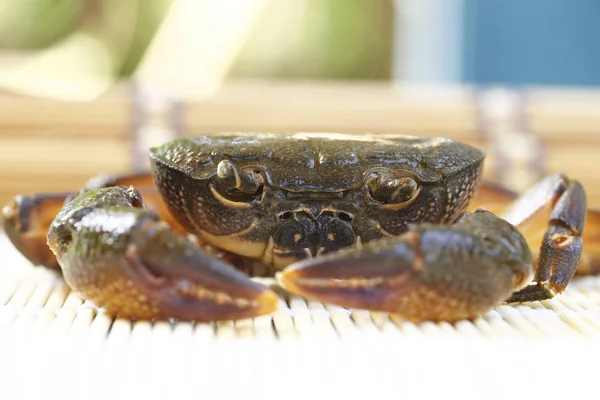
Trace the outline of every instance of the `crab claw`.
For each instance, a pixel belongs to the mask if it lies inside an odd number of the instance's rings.
[[[277,275],[277,279],[281,285],[289,291],[303,296],[331,303],[350,307],[389,311],[397,307],[397,299],[412,291],[420,281],[419,262],[414,251],[406,241],[380,242],[377,251],[374,246],[366,248],[362,251],[330,253],[318,258],[304,260],[293,264]]]
[[[48,243],[57,256],[66,282],[84,298],[120,317],[143,319],[164,319],[173,318],[184,320],[209,321],[252,317],[272,312],[277,308],[278,296],[266,287],[252,280],[246,275],[202,250],[196,244],[172,230],[153,213],[143,208],[137,190],[121,188],[95,190],[85,193],[74,200],[63,209],[52,224],[48,236]]]
[[[293,293],[346,307],[359,308],[396,313],[412,320],[440,320],[451,321],[475,317],[508,298],[514,290],[524,286],[529,280],[532,273],[531,255],[524,239],[514,227],[490,213],[480,212],[466,214],[459,223],[450,227],[425,224],[416,227],[403,236],[370,243],[359,250],[334,253],[318,258],[306,260],[293,264],[277,276],[280,284]]]
[[[266,287],[252,280],[246,275],[202,250],[194,243],[180,236],[164,224],[150,219],[140,219],[136,227],[133,231],[134,235],[126,251],[124,260],[130,269],[130,285],[142,295],[137,297],[137,301],[143,298],[153,299],[149,310],[153,318],[167,318],[172,317],[184,320],[210,321],[246,318],[271,313],[277,308],[278,296]],[[136,303],[135,299],[120,309],[118,314],[123,315],[126,310]],[[148,311],[141,303],[142,312]],[[139,310],[134,314],[140,316]]]

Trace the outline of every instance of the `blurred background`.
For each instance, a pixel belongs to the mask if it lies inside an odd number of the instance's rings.
[[[82,186],[89,177],[102,173],[124,173],[146,168],[146,148],[178,136],[230,130],[291,132],[304,131],[373,132],[383,134],[394,132],[447,137],[468,142],[489,152],[485,176],[520,190],[547,173],[562,171],[583,181],[595,205],[600,204],[600,180],[594,173],[600,141],[600,53],[596,47],[600,31],[600,3],[593,0],[535,0],[508,3],[498,0],[139,0],[0,0],[0,203],[18,193],[71,190]]]

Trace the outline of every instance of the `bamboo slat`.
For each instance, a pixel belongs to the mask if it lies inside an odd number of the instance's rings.
[[[229,82],[213,97],[201,102],[184,102],[181,106],[181,135],[191,135],[219,131],[269,131],[284,132],[307,131],[327,131],[357,133],[370,132],[381,133],[398,132],[429,136],[444,136],[490,150],[485,176],[494,177],[492,166],[498,167],[495,151],[482,133],[477,92],[468,87],[411,87],[399,88],[382,83],[280,82]],[[45,190],[70,190],[80,186],[88,177],[101,173],[123,173],[134,169],[139,161],[132,157],[135,135],[132,129],[140,115],[134,109],[139,102],[129,83],[123,83],[115,87],[97,100],[84,103],[70,103],[21,97],[0,92],[0,202],[5,203],[13,194]],[[600,149],[600,93],[596,91],[528,88],[520,92],[525,100],[523,112],[527,134],[539,140],[546,152],[546,172],[551,173],[560,171],[581,180],[588,189],[591,204],[600,205],[600,183],[593,167],[597,162],[596,152]]]
[[[7,167],[11,165],[17,165],[23,169],[39,167],[35,170],[45,170],[56,166],[58,171],[62,169],[66,171],[70,168],[77,169],[83,168],[95,171],[107,165],[113,165],[116,170],[125,170],[129,165],[129,144],[122,137],[118,140],[108,140],[104,138],[94,139],[85,136],[76,140],[58,140],[50,138],[33,138],[22,136],[17,138],[3,138],[0,150],[0,167]]]
[[[131,110],[131,101],[128,85],[118,85],[94,101],[77,103],[57,101],[19,96],[7,93],[0,93],[0,121],[2,132],[9,131],[13,128],[19,130],[28,128],[32,131],[43,132],[51,132],[64,129],[65,134],[81,135],[81,131],[89,130],[102,136],[122,136],[123,131],[114,128],[121,128],[129,125]]]
[[[187,115],[186,126],[194,131],[231,129],[235,127],[241,130],[292,131],[326,131],[357,133],[372,132],[392,133],[405,132],[434,135],[444,132],[456,137],[475,138],[476,122],[474,116],[474,105],[467,90],[451,90],[418,95],[414,92],[407,92],[382,84],[305,84],[273,83],[265,86],[255,83],[241,83],[237,85],[227,86],[209,102],[186,104]]]
[[[529,104],[528,115],[532,131],[536,136],[547,142],[552,142],[557,145],[577,141],[581,143],[596,144],[600,141],[600,91],[596,90],[532,89],[529,94]]]

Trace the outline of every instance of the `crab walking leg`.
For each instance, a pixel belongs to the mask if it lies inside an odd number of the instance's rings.
[[[466,210],[472,212],[479,208],[483,208],[497,215],[501,215],[508,207],[512,203],[517,199],[518,195],[516,192],[510,190],[499,184],[491,182],[482,182],[477,189]]]
[[[139,193],[134,188],[114,187],[93,190],[83,193],[65,206],[51,224],[48,234],[48,243],[62,267],[64,279],[70,287],[84,298],[105,309],[110,313],[122,317],[142,319],[163,319],[172,318],[203,321],[245,318],[269,313],[275,310],[278,298],[276,294],[225,263],[209,255],[188,239],[169,228],[155,213],[144,208]]]
[[[10,204],[6,205],[2,210],[2,226],[7,236],[20,253],[35,265],[42,265],[48,268],[58,270],[60,269],[55,256],[50,250],[46,242],[46,237],[49,225],[63,206],[70,193],[55,193],[53,194],[40,194],[15,197]]]
[[[442,320],[451,321],[475,317],[506,299],[509,295],[529,282],[533,271],[529,248],[523,236],[511,225],[487,211],[480,210],[474,213],[464,213],[453,226],[425,224],[416,226],[407,233],[396,238],[388,238],[367,244],[360,250],[332,253],[319,258],[302,261],[292,265],[278,275],[279,282],[292,293],[343,306],[397,313],[412,320]]]
[[[541,300],[551,298],[564,291],[574,274],[579,264],[583,248],[583,242],[582,238],[586,217],[587,208],[585,191],[579,182],[570,180],[563,175],[557,174],[541,181],[515,201],[511,207],[505,211],[503,218],[516,226],[528,237],[533,238],[536,233],[542,233],[541,244],[535,267],[536,272],[532,284],[520,291],[513,294],[507,301],[512,302],[519,302]]]
[[[576,275],[581,275],[600,274],[600,210],[592,210],[588,209],[585,219],[586,225],[583,235],[583,241],[585,245],[585,250],[582,255],[581,259],[576,271]]]
[[[2,209],[2,226],[8,237],[15,247],[34,265],[41,265],[53,270],[61,270],[54,255],[48,247],[46,237],[50,224],[66,202],[75,197],[78,193],[68,192],[61,193],[46,193],[18,196]],[[153,183],[152,177],[148,174],[139,174],[113,177],[102,177],[91,180],[81,192],[88,190],[113,186],[135,186],[144,198],[146,208],[155,212],[175,230],[181,233],[186,232],[171,216],[157,189]]]
[[[468,211],[479,208],[483,208],[500,216],[511,207],[513,216],[520,215],[514,222],[518,223],[530,246],[537,254],[547,229],[551,211],[566,187],[566,178],[562,175],[556,175],[542,181],[541,185],[546,187],[546,191],[535,188],[521,196],[523,203],[518,205],[514,204],[519,196],[515,193],[499,185],[483,183],[471,201]],[[585,229],[582,236],[585,247],[575,274],[580,275],[600,274],[600,210],[587,208],[585,219]],[[529,201],[533,197],[547,201],[541,205],[539,201]]]
[[[153,176],[149,173],[138,173],[127,175],[109,175],[96,177],[87,182],[85,190],[122,186],[127,187],[134,187],[141,195],[144,200],[145,207],[150,210],[158,214],[162,220],[168,224],[174,230],[182,234],[188,233],[171,215],[158,189],[155,184]]]

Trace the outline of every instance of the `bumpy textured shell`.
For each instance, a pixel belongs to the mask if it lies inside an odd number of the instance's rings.
[[[206,179],[215,174],[217,164],[224,159],[229,159],[240,168],[257,167],[266,172],[269,186],[294,192],[315,191],[333,192],[358,188],[362,185],[365,174],[374,169],[381,168],[409,171],[423,182],[435,182],[462,171],[475,164],[480,164],[485,156],[483,152],[468,145],[441,138],[421,138],[404,135],[351,135],[339,134],[299,133],[288,136],[277,134],[226,133],[182,139],[151,149],[150,154],[155,163],[181,171],[193,178]]]

